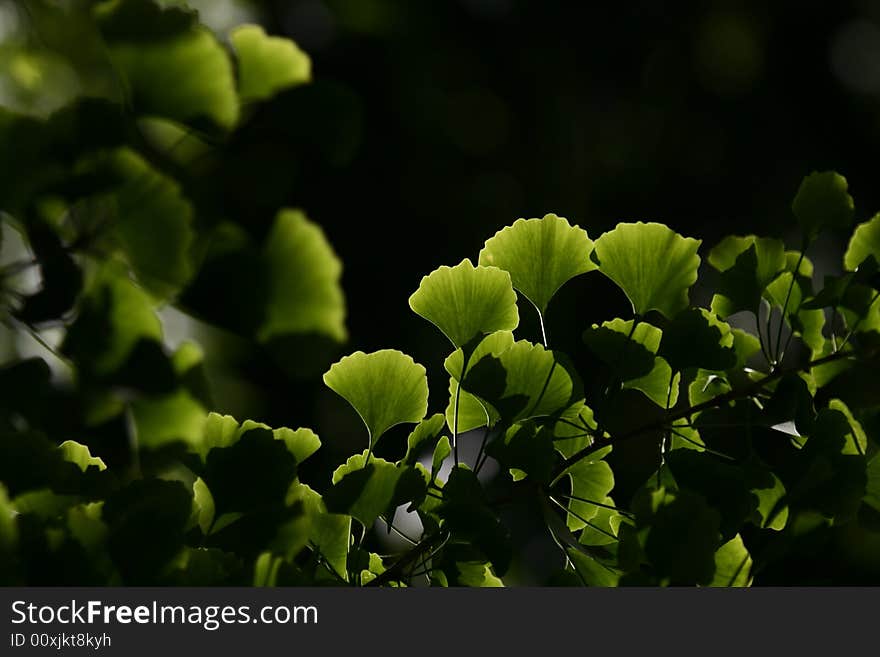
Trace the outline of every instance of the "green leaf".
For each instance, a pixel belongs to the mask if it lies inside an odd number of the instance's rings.
[[[763,291],[786,267],[784,243],[778,240],[750,235],[745,237],[729,236],[724,239],[710,251],[708,262],[721,273],[717,281],[716,288],[717,292],[712,300],[711,310],[722,317],[728,317],[736,312],[747,310],[757,315]]]
[[[584,459],[567,471],[571,481],[571,495],[583,499],[579,500],[574,499],[570,500],[568,506],[569,512],[567,523],[570,530],[575,531],[588,527],[587,521],[591,521],[597,515],[600,510],[598,506],[581,500],[590,500],[600,502],[606,498],[614,487],[614,477],[610,466],[604,461],[599,460],[593,461]]]
[[[702,241],[683,237],[661,223],[620,223],[614,230],[602,234],[596,241],[594,256],[598,261],[600,271],[617,284],[624,292],[632,304],[634,313],[642,315],[653,309],[670,319],[689,305],[688,290],[696,281],[700,259],[697,252]]]
[[[140,115],[157,115],[196,125],[205,121],[225,130],[232,129],[238,120],[239,106],[232,64],[225,49],[208,29],[192,22],[191,18],[183,16],[176,24],[171,25],[181,14],[172,16],[165,11],[144,15],[145,23],[120,29],[121,13],[126,12],[126,2],[107,2],[97,7],[96,12],[107,42],[114,69],[122,77],[135,112]],[[154,38],[143,38],[152,31]]]
[[[584,229],[571,226],[567,220],[554,214],[547,214],[543,218],[521,219],[498,232],[486,242],[479,255],[479,264],[485,266],[496,266],[510,273],[513,287],[534,304],[539,312],[544,315],[551,298],[567,281],[578,275],[594,270],[596,266],[589,257],[593,249],[593,243]]]
[[[661,582],[675,584],[710,584],[715,571],[715,553],[720,546],[719,519],[718,513],[707,504],[701,496],[685,491],[672,491],[661,488],[654,491],[646,491],[635,504],[638,526],[647,528],[644,544],[644,551],[654,568]]]
[[[764,295],[772,306],[780,309],[786,307],[786,317],[793,331],[802,338],[805,344],[812,350],[820,350],[824,344],[825,339],[822,331],[825,321],[824,312],[819,309],[807,309],[802,307],[805,296],[800,280],[793,280],[793,273],[785,272],[768,285]],[[788,301],[786,306],[786,297]]]
[[[295,482],[288,493],[287,504],[292,505],[298,502],[302,502],[311,521],[309,540],[315,550],[319,552],[329,567],[344,580],[348,580],[347,561],[349,551],[351,531],[351,517],[347,515],[328,513],[322,497],[308,486],[299,482]]]
[[[533,422],[524,422],[510,428],[501,436],[488,445],[487,453],[498,461],[505,468],[522,472],[521,478],[527,476],[539,483],[549,483],[553,466],[557,463],[552,433],[545,427],[538,428]]]
[[[265,243],[264,260],[267,269],[268,295],[265,319],[257,334],[259,340],[265,342],[275,337],[291,334],[319,334],[341,343],[347,339],[344,296],[340,284],[342,266],[320,227],[307,219],[301,211],[286,209],[279,212]]]
[[[532,418],[559,415],[582,397],[582,385],[572,366],[562,354],[522,340],[517,342],[497,355],[489,354],[482,358],[469,369],[462,384],[464,388],[491,406],[506,423],[511,424]]]
[[[193,483],[193,511],[196,523],[199,527],[203,535],[208,536],[215,518],[215,505],[213,497],[210,490],[204,480],[198,477]]]
[[[792,209],[794,214],[805,233],[806,238],[812,242],[824,228],[844,229],[849,227],[853,219],[854,205],[852,197],[847,193],[848,185],[844,177],[833,171],[814,172],[804,178],[792,203]]]
[[[72,440],[68,440],[60,443],[59,448],[65,460],[75,464],[84,472],[91,466],[96,466],[100,472],[107,469],[105,462],[99,457],[93,457],[88,447]]]
[[[293,430],[284,427],[272,429],[266,424],[248,420],[240,424],[234,417],[211,412],[205,419],[202,426],[202,434],[200,440],[193,446],[193,450],[204,460],[212,449],[221,449],[233,446],[249,431],[256,429],[270,431],[274,439],[283,442],[287,450],[295,459],[297,463],[301,463],[319,449],[321,442],[317,435],[311,430],[307,428],[300,428]]]
[[[407,451],[401,463],[414,466],[424,448],[432,444],[436,445],[436,441],[443,430],[445,419],[443,414],[437,413],[428,418],[422,419],[408,437],[407,442]]]
[[[311,81],[311,59],[292,40],[273,36],[268,36],[261,26],[248,24],[237,27],[230,34],[230,40],[236,53],[238,64],[238,90],[242,102],[265,100],[285,89]]]
[[[394,464],[372,455],[367,463],[369,452],[365,451],[361,454],[354,455],[334,471],[332,478],[333,487],[324,494],[324,501],[329,511],[335,513],[345,513],[359,520],[364,526],[369,528],[379,516],[398,506],[398,484],[403,482],[403,476],[408,468],[399,468]]]
[[[368,354],[359,351],[345,357],[333,365],[323,378],[325,384],[350,403],[367,427],[371,447],[390,428],[398,424],[421,421],[427,413],[428,388],[425,368],[414,362],[412,358],[398,351],[385,349]]]
[[[751,573],[752,559],[742,540],[738,533],[734,538],[722,545],[715,553],[715,573],[709,586],[716,587],[747,587],[751,585],[752,579]]]
[[[851,238],[844,256],[844,265],[847,270],[855,271],[870,255],[880,262],[880,212],[870,220],[856,226]]]
[[[496,331],[513,330],[518,326],[519,319],[515,295],[509,273],[495,267],[473,266],[470,260],[466,259],[454,267],[442,266],[423,278],[417,290],[409,298],[410,307],[416,313],[436,326],[452,343],[456,348],[463,347],[479,337]]]
[[[449,440],[448,436],[442,436],[436,446],[432,458],[431,477],[432,481],[437,475],[447,457],[452,453],[452,449]]]
[[[620,573],[611,567],[602,563],[597,559],[591,557],[575,549],[567,548],[566,551],[579,578],[585,585],[593,587],[617,587],[620,579]]]
[[[137,432],[138,444],[141,448],[155,449],[179,440],[191,446],[197,446],[201,441],[207,412],[203,405],[186,390],[181,388],[171,394],[155,397],[144,397],[134,400],[131,404],[131,410]]]
[[[4,559],[0,563],[7,562],[7,555],[15,549],[18,539],[18,530],[15,510],[8,496],[7,490],[4,485],[0,482],[0,554],[4,554]],[[5,565],[0,565],[0,574],[5,574]]]
[[[734,367],[737,361],[734,345],[734,338],[730,326],[708,311],[698,308],[694,308],[679,313],[664,329],[658,352],[676,372],[691,368],[720,371]]]
[[[457,583],[459,586],[476,587],[484,588],[489,587],[493,588],[504,587],[503,581],[492,572],[490,565],[485,563],[457,562],[456,567],[458,571]]]
[[[498,413],[492,406],[465,390],[461,389],[458,393],[459,397],[457,420],[458,433],[462,433],[485,426],[492,427],[501,419]],[[449,400],[445,413],[446,424],[451,432],[455,429],[455,397],[459,383],[454,377],[450,377],[449,386]]]
[[[123,366],[140,341],[162,342],[162,327],[149,296],[128,279],[120,263],[111,261],[104,265],[91,280],[80,303],[79,315],[70,328],[62,345],[62,352],[72,357],[87,372],[99,375],[109,375]],[[103,338],[98,342],[92,338],[99,333]]]
[[[113,195],[117,219],[115,225],[116,234],[141,284],[159,297],[165,298],[180,288],[192,276],[191,250],[195,235],[193,228],[194,214],[192,206],[184,196],[178,183],[154,169],[139,155],[129,149],[122,149],[113,155],[113,165],[123,182]]]
[[[614,378],[623,382],[623,387],[639,390],[656,404],[664,407],[668,404],[670,408],[677,403],[680,373],[673,375],[673,371],[664,358],[655,355],[660,346],[663,334],[661,330],[645,322],[634,324],[635,320],[614,319],[592,327],[584,332],[584,341],[597,357],[608,365]]]

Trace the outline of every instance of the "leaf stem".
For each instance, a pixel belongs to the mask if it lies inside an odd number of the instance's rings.
[[[808,243],[805,241],[800,252],[799,257],[795,266],[782,309],[776,339],[776,348],[774,354],[773,368],[776,368],[783,358],[790,342],[791,336],[790,336],[784,348],[780,349],[781,345],[783,326],[786,320],[786,314],[793,289],[801,265],[804,259]]]

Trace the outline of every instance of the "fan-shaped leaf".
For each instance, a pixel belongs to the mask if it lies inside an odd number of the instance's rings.
[[[734,337],[728,324],[720,320],[711,312],[698,308],[682,311],[665,327],[658,353],[677,371],[696,367],[708,370],[724,370],[732,368],[736,363],[736,354],[734,348]]]
[[[517,328],[519,321],[515,295],[509,273],[495,267],[475,266],[466,258],[456,267],[442,266],[423,278],[417,291],[410,296],[409,303],[412,310],[435,325],[457,347],[463,347],[482,335]]]
[[[333,513],[346,513],[357,519],[366,527],[370,527],[380,515],[392,511],[399,505],[413,500],[408,489],[412,479],[406,476],[406,472],[414,472],[412,468],[401,467],[377,457],[369,456],[369,451],[354,455],[334,471],[332,478],[333,487],[325,493],[323,498],[328,510]],[[421,475],[416,475],[417,479],[425,485]]]
[[[123,78],[134,109],[139,115],[157,115],[190,123],[207,121],[223,129],[231,129],[238,120],[239,106],[231,60],[226,51],[209,30],[192,21],[192,16],[175,9],[142,13],[138,26],[123,24],[121,13],[128,11],[125,1],[100,4],[95,10],[109,47],[114,67]],[[135,5],[153,4],[136,1]],[[154,38],[143,38],[149,33]]]
[[[488,354],[472,365],[469,369],[462,384],[464,388],[494,408],[502,419],[509,424],[536,417],[560,415],[574,403],[582,398],[582,385],[573,368],[561,354],[526,341],[519,341],[497,355]]]
[[[269,288],[265,320],[258,332],[258,339],[264,341],[291,333],[304,334],[317,333],[342,343],[347,337],[344,323],[345,304],[340,282],[342,266],[320,227],[307,219],[301,211],[287,209],[280,212],[267,239],[264,254]]]
[[[383,350],[371,353],[356,352],[335,363],[323,377],[325,384],[350,403],[364,421],[369,433],[371,446],[391,427],[401,423],[416,423],[422,420],[427,412],[428,388],[425,368],[414,362],[412,358],[396,350]]]
[[[596,269],[596,264],[589,258],[594,246],[585,230],[571,226],[567,220],[554,214],[548,214],[540,219],[519,219],[511,226],[504,228],[487,241],[479,256],[479,265],[495,266],[509,272],[514,287],[536,306],[543,316],[551,299],[558,289],[573,277]]]
[[[849,227],[853,219],[853,198],[847,193],[848,185],[846,179],[834,171],[814,172],[804,178],[792,203],[792,209],[808,240],[813,241],[824,228],[840,229]]]
[[[268,99],[280,91],[307,82],[311,81],[311,59],[291,39],[268,36],[260,25],[242,25],[230,32],[230,40],[236,52],[238,63],[238,82],[239,96],[243,102]]]
[[[875,260],[880,261],[880,212],[870,220],[861,224],[856,227],[850,240],[844,258],[844,265],[847,270],[853,271],[857,269],[862,262],[870,256],[874,256]]]
[[[700,258],[696,253],[702,241],[681,236],[662,223],[620,223],[614,230],[601,235],[596,241],[594,256],[598,260],[599,270],[617,284],[629,299],[636,314],[643,315],[653,309],[670,318],[688,306],[688,290],[696,281]]]
[[[786,258],[783,243],[778,240],[750,235],[745,237],[729,236],[724,239],[710,251],[708,262],[721,273],[716,284],[717,292],[713,298],[711,306],[713,312],[725,318],[738,311],[747,310],[757,314],[762,294],[765,289],[786,267]]]
[[[752,579],[751,573],[752,559],[740,535],[738,534],[733,538],[724,544],[715,552],[715,572],[712,580],[709,585],[713,587],[747,587],[751,585]]]
[[[104,461],[99,457],[93,457],[88,447],[71,440],[60,443],[59,448],[65,460],[75,464],[84,472],[91,466],[95,466],[101,471],[106,470],[107,467]]]

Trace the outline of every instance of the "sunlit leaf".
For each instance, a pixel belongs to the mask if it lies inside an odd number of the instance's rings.
[[[487,241],[479,256],[479,265],[495,266],[509,272],[514,287],[535,305],[543,316],[552,297],[567,281],[576,276],[596,269],[596,265],[589,257],[593,249],[593,243],[583,229],[571,226],[567,220],[554,214],[547,214],[543,218],[519,219],[511,226],[504,228]]]
[[[265,242],[264,255],[269,288],[265,318],[258,332],[258,340],[265,341],[288,334],[320,334],[342,343],[346,338],[344,297],[340,284],[342,266],[320,227],[307,219],[301,211],[288,209],[280,211]]]
[[[492,407],[509,424],[532,418],[559,415],[582,397],[582,385],[572,366],[562,354],[525,341],[519,341],[497,355],[489,354],[473,364],[468,371],[462,384],[464,388]]]
[[[374,444],[389,428],[401,423],[415,423],[421,421],[427,412],[428,390],[425,368],[414,362],[412,358],[396,350],[382,350],[372,353],[356,352],[335,363],[324,376],[324,383],[350,403],[360,416],[368,429],[370,446]]]
[[[643,315],[650,310],[657,310],[669,319],[689,305],[688,290],[696,281],[700,259],[697,252],[702,241],[683,237],[663,224],[638,222],[620,224],[613,230],[602,235],[596,240],[594,256],[598,261],[600,271],[616,283],[628,297],[636,314]]]
[[[509,273],[495,267],[475,266],[466,258],[456,267],[442,266],[423,278],[417,291],[410,296],[409,303],[412,310],[436,326],[452,343],[456,348],[463,347],[480,336],[499,331],[516,329],[519,321],[515,295]]]
[[[725,318],[739,311],[746,310],[757,314],[762,294],[764,290],[786,266],[784,244],[779,240],[750,235],[745,237],[731,236],[725,238],[709,252],[708,262],[720,272],[711,306],[712,311]]]
[[[90,467],[96,467],[100,471],[106,470],[107,467],[104,461],[99,457],[92,456],[88,447],[71,440],[60,443],[59,448],[65,460],[75,464],[84,472]]]
[[[737,534],[734,538],[723,544],[715,553],[715,572],[712,580],[709,585],[715,587],[749,587],[752,581],[751,571],[753,563],[752,559],[739,534]]]
[[[239,95],[243,102],[268,99],[280,91],[307,82],[311,80],[311,60],[292,40],[280,37],[268,36],[260,25],[241,25],[230,32],[230,40],[236,53],[238,64],[238,85]]]
[[[135,111],[142,115],[157,115],[192,123],[208,122],[223,129],[230,129],[237,123],[239,108],[232,63],[226,51],[209,30],[193,22],[191,17],[174,8],[157,12],[144,5],[156,5],[139,0],[135,2],[108,2],[98,5],[96,13],[106,38],[114,67],[122,77]],[[134,10],[143,10],[140,15],[123,15]],[[145,34],[152,32],[154,38],[144,39]]]

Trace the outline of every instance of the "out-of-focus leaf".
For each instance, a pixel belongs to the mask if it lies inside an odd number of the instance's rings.
[[[269,99],[281,90],[311,81],[311,60],[291,39],[267,35],[261,26],[248,24],[237,27],[230,34],[230,40],[236,53],[238,65],[238,88],[240,99],[245,102]]]

